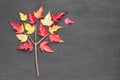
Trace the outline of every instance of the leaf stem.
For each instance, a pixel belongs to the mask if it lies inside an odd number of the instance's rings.
[[[28,37],[35,46],[35,43],[32,39],[30,35],[28,35]]]
[[[49,34],[48,32],[46,35],[37,42],[37,45],[46,38]]]
[[[38,58],[37,47],[37,31],[35,29],[35,46],[34,44],[35,51],[34,55],[35,61],[36,71],[38,78],[40,75],[38,62]]]

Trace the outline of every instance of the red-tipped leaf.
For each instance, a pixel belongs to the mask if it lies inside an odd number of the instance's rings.
[[[53,21],[57,23],[59,20],[60,19],[67,13],[65,12],[60,12],[54,15],[52,15],[52,17]]]
[[[37,20],[36,19],[32,11],[31,13],[30,11],[29,15],[29,19],[30,23],[29,21],[30,24],[35,24]]]
[[[46,30],[42,23],[40,23],[39,28],[39,36],[43,37],[44,36],[48,33],[48,32],[47,28]]]
[[[33,45],[31,41],[29,41],[24,43],[23,43],[18,46],[17,49],[17,50],[21,50],[25,51],[29,50],[27,51],[32,52],[33,48]]]
[[[20,23],[13,22],[11,21],[10,23],[12,27],[16,32],[18,35],[18,33],[22,33],[24,30],[23,24],[22,26]]]
[[[50,33],[49,38],[50,42],[64,42],[61,38],[60,36],[55,33],[51,34]]]
[[[47,41],[42,41],[44,42],[41,42],[40,46],[40,50],[44,52],[44,51],[47,52],[51,53],[54,52],[52,48],[49,46]]]

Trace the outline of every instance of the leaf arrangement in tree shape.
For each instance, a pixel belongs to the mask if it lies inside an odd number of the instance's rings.
[[[39,75],[39,71],[37,57],[37,50],[38,44],[40,49],[43,52],[47,52],[51,53],[55,51],[47,44],[56,42],[59,43],[64,42],[62,38],[57,33],[57,31],[63,28],[63,26],[57,25],[57,24],[62,17],[67,13],[65,12],[59,12],[56,14],[52,14],[51,16],[50,10],[44,17],[43,15],[44,7],[42,6],[36,11],[32,11],[28,14],[27,14],[20,12],[19,13],[20,23],[11,21],[10,23],[13,29],[16,33],[16,36],[21,43],[17,48],[17,50],[20,50],[32,52],[33,51],[33,47],[35,47],[35,59],[37,74],[38,77]],[[67,18],[63,21],[67,24],[72,24],[75,22],[71,20],[73,19]],[[34,34],[32,33],[35,33],[35,37],[34,40],[32,39],[30,35]],[[41,38],[38,42],[37,40],[37,36],[38,36]],[[46,38],[47,38],[48,35],[48,41],[43,40]],[[38,27],[36,26],[38,21],[39,24]],[[38,35],[37,33],[37,28],[38,30]]]

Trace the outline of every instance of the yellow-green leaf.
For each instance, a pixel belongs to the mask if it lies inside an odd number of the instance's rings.
[[[46,15],[44,19],[41,19],[41,22],[43,25],[50,26],[53,24],[52,18],[50,12],[50,10],[47,15]]]
[[[24,23],[25,29],[27,32],[27,34],[32,34],[35,30],[35,26],[28,23]]]
[[[27,19],[27,14],[25,14],[21,12],[19,12],[19,16],[21,21],[26,21]]]
[[[28,35],[24,34],[16,34],[16,37],[22,42],[26,42],[28,39]]]

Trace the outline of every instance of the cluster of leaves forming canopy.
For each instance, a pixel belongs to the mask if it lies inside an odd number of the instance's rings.
[[[46,38],[48,36],[49,41],[45,41],[42,39],[43,40],[39,42],[38,40],[38,45],[40,42],[40,47],[39,47],[41,51],[50,52],[50,53],[55,51],[48,45],[50,41],[51,43],[55,42],[59,43],[64,42],[60,36],[60,35],[57,34],[57,31],[62,28],[64,27],[57,25],[53,24],[56,23],[58,23],[61,18],[67,13],[65,12],[58,12],[57,14],[53,14],[51,15],[50,11],[47,13],[45,17],[43,17],[43,13],[44,9],[42,5],[37,11],[31,11],[28,15],[21,12],[19,12],[20,22],[21,23],[11,21],[10,23],[13,29],[13,31],[14,29],[16,33],[16,37],[21,41],[19,42],[23,42],[16,48],[19,50],[29,50],[29,52],[32,52],[33,51],[33,47],[34,41],[31,40],[33,39],[29,36],[35,32],[36,29],[37,31],[37,27],[36,24],[38,20],[39,24],[38,28],[39,32],[38,35],[42,38]],[[73,21],[69,18],[67,18],[63,21],[67,24],[72,24],[75,22]]]

